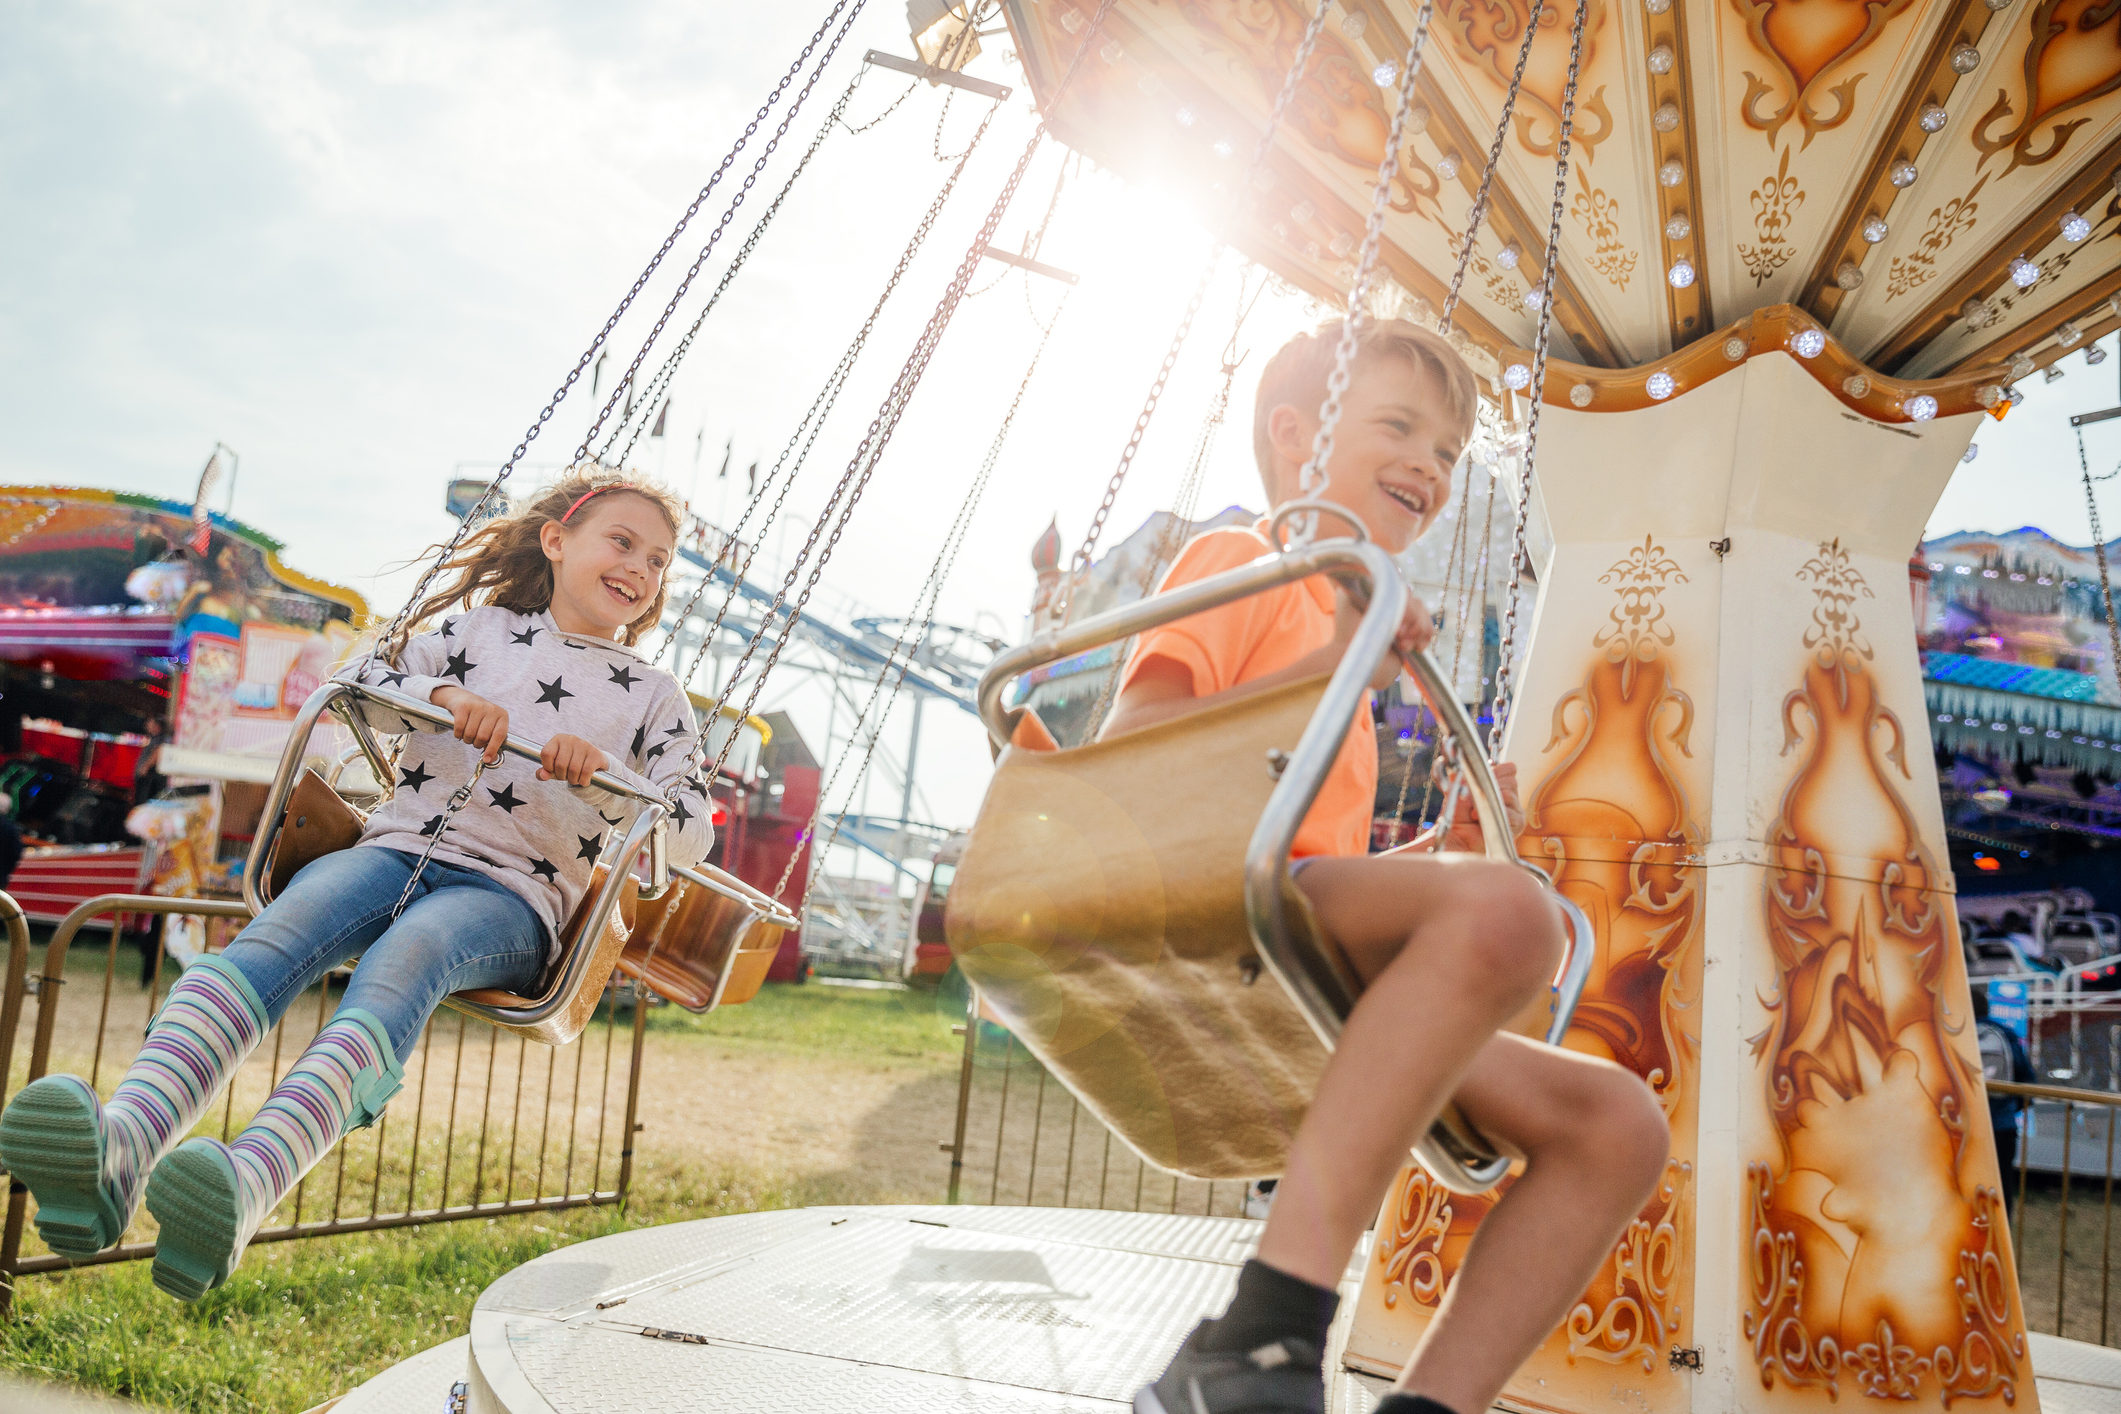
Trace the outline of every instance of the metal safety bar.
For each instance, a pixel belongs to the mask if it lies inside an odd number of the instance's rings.
[[[333,710],[347,725],[380,781],[388,785],[392,773],[357,702],[368,702],[407,719],[445,730],[453,726],[452,715],[433,704],[387,689],[334,679],[312,692],[290,725],[288,739],[272,780],[242,878],[244,901],[253,914],[264,909],[263,883],[284,823],[288,801],[305,759],[308,742],[324,711]],[[623,892],[627,870],[613,866],[571,945],[564,950],[560,971],[539,999],[521,1008],[452,1001],[451,1005],[502,1025],[531,1026],[572,1006],[597,952],[592,942],[602,933]],[[662,798],[644,792],[601,769],[592,775],[590,784],[640,807],[615,851],[607,845],[605,859],[629,862],[647,849],[649,881],[640,885],[640,897],[653,900],[668,888],[670,875],[662,825],[668,807]],[[522,759],[541,762],[542,746],[510,733],[502,749]]]
[[[1410,594],[1387,553],[1365,539],[1336,539],[1272,553],[1257,561],[1068,625],[1048,629],[996,658],[981,679],[976,698],[981,717],[996,747],[1007,746],[1017,714],[1000,703],[1007,682],[1036,668],[1231,602],[1320,574],[1330,574],[1368,592],[1362,618],[1280,776],[1249,842],[1245,863],[1246,913],[1262,962],[1282,984],[1324,1044],[1332,1049],[1362,987],[1338,950],[1304,948],[1288,922],[1289,851],[1297,830],[1313,804],[1367,689],[1371,670],[1390,650]],[[1403,656],[1403,665],[1430,706],[1442,734],[1472,749],[1459,749],[1457,766],[1470,789],[1488,858],[1523,868],[1540,880],[1565,919],[1568,944],[1554,981],[1554,1003],[1546,1033],[1547,1044],[1560,1045],[1589,978],[1596,938],[1583,911],[1554,887],[1545,872],[1520,857],[1499,785],[1477,742],[1476,729],[1429,653],[1419,649]],[[1508,1170],[1508,1159],[1471,1149],[1465,1136],[1439,1125],[1416,1146],[1416,1153],[1447,1186],[1476,1192],[1492,1186]]]

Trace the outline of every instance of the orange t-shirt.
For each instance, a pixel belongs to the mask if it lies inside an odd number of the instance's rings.
[[[1163,658],[1190,671],[1194,696],[1206,697],[1285,668],[1333,639],[1334,591],[1326,576],[1314,576],[1184,618],[1141,635],[1121,681],[1122,692],[1150,658]],[[1367,854],[1379,771],[1375,727],[1367,694],[1317,797],[1294,839],[1292,856]],[[1256,529],[1224,527],[1195,538],[1182,549],[1160,586],[1160,592],[1236,568],[1272,552],[1261,521]]]

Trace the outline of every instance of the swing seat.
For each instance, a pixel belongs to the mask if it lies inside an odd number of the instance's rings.
[[[944,918],[949,946],[978,994],[1041,1062],[1149,1164],[1195,1179],[1247,1179],[1277,1174],[1361,982],[1288,877],[1288,844],[1323,780],[1366,685],[1360,668],[1298,682],[1080,747],[1057,749],[1033,716],[998,712],[1000,685],[1031,667],[1350,560],[1381,588],[1342,666],[1375,660],[1388,644],[1406,594],[1383,553],[1342,542],[1264,560],[1090,620],[1004,655],[981,684],[981,708],[1004,748],[952,884]],[[1498,1181],[1509,1165],[1453,1108],[1415,1150],[1448,1187],[1478,1193]],[[1577,914],[1560,994],[1519,1018],[1514,1030],[1557,1041],[1590,962]],[[1484,821],[1504,817],[1484,762],[1467,768]],[[1490,857],[1516,858],[1505,830],[1488,825]],[[1447,729],[1454,709],[1439,673],[1432,679]],[[1472,728],[1458,708],[1455,723],[1472,755]]]
[[[694,1014],[749,1001],[758,993],[785,936],[799,923],[788,911],[719,870],[703,867],[697,870],[675,869],[680,881],[662,898],[641,904],[632,936],[617,963],[619,971]]]
[[[634,913],[643,897],[656,898],[669,892],[660,828],[667,808],[660,798],[642,794],[606,772],[597,772],[592,783],[638,806],[629,828],[592,871],[591,881],[559,936],[559,946],[533,997],[495,989],[475,989],[447,997],[444,1004],[542,1044],[565,1045],[585,1030],[629,939]],[[429,703],[384,689],[333,680],[315,690],[292,722],[243,874],[245,901],[255,916],[302,866],[325,853],[352,846],[359,838],[363,816],[305,763],[310,739],[325,710],[334,711],[346,724],[379,782],[395,776],[356,703],[367,701],[405,719],[447,728],[451,717]],[[634,861],[646,849],[650,863],[650,881],[646,886],[612,861]],[[522,759],[539,760],[538,746],[511,735],[504,748]]]

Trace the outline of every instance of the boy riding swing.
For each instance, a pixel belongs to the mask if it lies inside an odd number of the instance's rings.
[[[1408,1152],[1448,1103],[1525,1169],[1483,1222],[1424,1339],[1378,1414],[1474,1414],[1489,1407],[1510,1376],[1558,1323],[1659,1179],[1670,1141],[1650,1090],[1623,1067],[1538,1043],[1502,1029],[1550,986],[1563,940],[1558,912],[1524,871],[1466,853],[1366,855],[1377,773],[1374,728],[1367,705],[1357,715],[1291,851],[1297,886],[1364,986],[1293,1139],[1258,1254],[1242,1268],[1229,1308],[1191,1333],[1162,1377],[1135,1396],[1138,1414],[1322,1411],[1324,1350],[1346,1264]],[[1474,422],[1473,376],[1443,338],[1406,322],[1367,320],[1360,329],[1340,424],[1319,496],[1345,509],[1387,553],[1398,554],[1435,524]],[[1361,615],[1340,586],[1318,576],[1205,611],[1143,634],[1130,658],[1104,735],[1114,736],[1330,671],[1345,653]],[[1338,322],[1287,344],[1263,370],[1255,412],[1255,454],[1273,506],[1296,499],[1333,361]],[[1273,554],[1266,523],[1213,531],[1187,544],[1161,586],[1165,592]],[[1393,682],[1399,650],[1425,648],[1435,633],[1425,607],[1410,602],[1391,653],[1376,665],[1373,690]],[[1444,844],[1450,850],[1478,850],[1479,827],[1463,804]],[[1515,768],[1504,763],[1495,772],[1515,815]]]

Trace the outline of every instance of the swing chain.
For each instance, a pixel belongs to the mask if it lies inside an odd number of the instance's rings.
[[[2076,429],[2080,458],[2080,466],[2087,499],[2087,508],[2112,656],[2117,673],[2121,673],[2121,616],[2117,616],[2115,599],[2111,583],[2109,563],[2094,486],[2095,478],[2091,475],[2081,425]],[[2110,473],[2096,481],[2110,480],[2117,473]],[[2117,466],[2116,472],[2121,474],[2121,466]]]
[[[617,306],[546,403],[495,476],[418,581],[404,605],[372,643],[356,676],[364,679],[383,645],[393,642],[404,629],[412,612],[424,599],[434,579],[472,527],[480,523],[506,481],[618,324],[759,126],[849,0],[839,0],[751,120],[741,137],[695,196]]]
[[[851,135],[859,135],[878,125],[892,114],[919,87],[921,80],[917,77],[909,81],[908,87],[881,112],[871,119],[858,126],[847,125],[843,116],[838,118],[841,127]]]
[[[614,427],[596,457],[599,462],[623,468],[644,432],[652,425],[654,411],[662,406],[665,395],[701,329],[774,220],[785,201],[837,123],[869,70],[865,66],[858,68],[808,147],[792,168],[778,193],[740,246],[689,328],[665,359],[640,403],[644,413],[639,419],[625,419]],[[614,462],[609,455],[618,438],[630,430],[630,434]]]
[[[1073,607],[1076,586],[1089,569],[1094,550],[1154,414],[1228,240],[1222,238],[1212,252],[1207,267],[1185,309],[1143,407],[1081,546],[1071,561],[1070,570],[1048,611],[1051,623],[1064,625]],[[1233,209],[1265,168],[1266,160],[1315,50],[1333,0],[1319,0],[1295,50],[1266,123],[1259,136],[1240,184],[1232,192]]]
[[[825,519],[833,518],[832,530],[817,553],[798,598],[788,612],[786,626],[750,683],[743,714],[748,716],[801,617],[903,415],[979,264],[1047,133],[1047,118],[1042,115],[906,362],[857,447],[805,548],[807,555]],[[1054,111],[1072,83],[1117,0],[1101,0],[1082,41],[1046,106],[1046,113]],[[773,612],[770,608],[725,688],[722,701],[733,691],[737,675],[753,655]],[[738,735],[731,731],[706,778],[718,778]],[[774,604],[777,608],[803,566],[802,558],[788,573]]]
[[[1527,19],[1525,34],[1519,49],[1481,179],[1467,219],[1467,227],[1447,294],[1438,319],[1439,332],[1449,332],[1453,315],[1459,303],[1475,246],[1475,239],[1487,212],[1492,188],[1541,18],[1545,11],[1543,0],[1535,0]]]
[[[738,585],[744,582],[765,535],[779,515],[792,484],[805,465],[811,449],[888,302],[909,269],[962,176],[970,156],[969,148],[929,205],[863,324],[789,439],[767,477],[769,487],[779,481],[778,491],[740,565],[734,567],[732,582],[713,621],[701,639],[703,650],[713,643],[733,605]],[[706,572],[673,622],[681,627],[698,606],[714,576]],[[761,499],[753,495],[728,538],[740,544],[744,530]],[[971,147],[977,147],[999,107],[992,104]],[[781,601],[777,598],[762,620],[760,635]],[[696,655],[687,675],[687,686],[696,675],[701,655]],[[815,543],[817,530],[815,526],[796,563]],[[671,642],[667,635],[654,660],[658,664]],[[780,476],[793,454],[796,459],[785,480]]]
[[[1578,82],[1590,0],[1578,0],[1557,138],[1553,198],[1540,289],[1539,316],[1526,418],[1525,444],[1517,480],[1507,605],[1501,637],[1488,743],[1489,757],[1499,756],[1511,706],[1514,642],[1521,599],[1520,586],[1529,565],[1527,525],[1553,313],[1553,290],[1558,264]]]
[[[1351,281],[1348,299],[1310,457],[1298,478],[1301,497],[1319,498],[1330,483],[1329,465],[1346,392],[1350,384],[1359,328],[1368,319],[1366,304],[1379,253],[1384,222],[1390,206],[1392,184],[1399,171],[1401,145],[1421,68],[1433,10],[1433,0],[1425,0],[1416,16],[1397,91],[1397,102],[1373,188],[1371,208],[1365,221],[1364,236]],[[1319,514],[1313,510],[1295,527],[1291,546],[1309,545],[1318,528]]]
[[[473,790],[491,763],[482,755],[477,762],[470,777],[448,797],[429,834],[428,841],[423,850],[390,914],[390,921],[395,922],[408,904],[425,870],[455,817],[469,801]]]
[[[797,115],[854,24],[867,0],[851,0],[852,10],[805,81],[689,267],[607,399],[594,418],[572,458],[576,463],[586,459],[596,438],[625,393],[633,387],[640,368],[690,288],[691,284],[736,216]],[[765,116],[763,107],[738,144],[723,161],[725,170]],[[769,99],[769,106],[794,78],[793,67]],[[806,60],[817,42],[816,36],[797,59],[797,68]],[[833,15],[851,2],[840,0]]]

